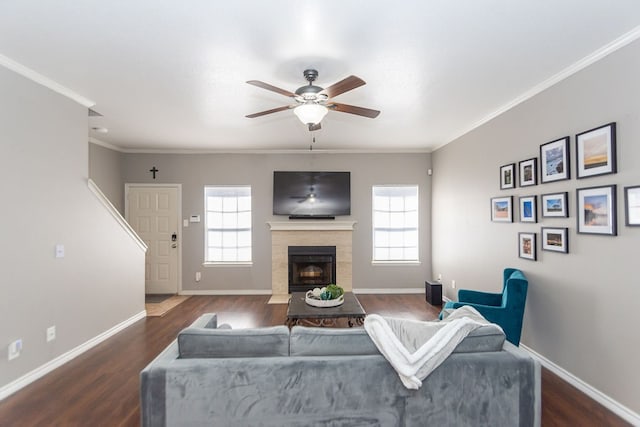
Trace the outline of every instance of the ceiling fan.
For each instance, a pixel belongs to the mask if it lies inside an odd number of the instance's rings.
[[[257,80],[251,80],[246,83],[293,98],[295,104],[280,107],[248,115],[247,118],[253,118],[294,108],[295,115],[306,125],[311,132],[321,128],[320,123],[329,110],[353,114],[370,118],[376,118],[381,111],[334,102],[332,98],[366,84],[362,79],[352,75],[326,88],[312,85],[318,76],[318,71],[314,69],[307,69],[302,73],[309,84],[298,88],[294,93]]]

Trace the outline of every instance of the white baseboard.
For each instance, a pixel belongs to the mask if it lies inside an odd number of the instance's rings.
[[[425,293],[425,289],[423,287],[419,288],[361,288],[353,289],[353,293],[360,294],[416,294]]]
[[[4,386],[0,388],[0,401],[28,385],[66,363],[89,350],[134,323],[146,317],[146,310],[143,311],[126,320],[71,350],[57,357]]]
[[[575,387],[631,424],[636,426],[640,425],[640,415],[608,396],[598,390],[543,356],[521,343],[519,347],[526,351],[534,358],[538,360],[542,365],[567,382]]]
[[[181,295],[205,295],[203,296],[212,295],[272,295],[272,290],[270,289],[268,290],[183,290],[178,293]]]

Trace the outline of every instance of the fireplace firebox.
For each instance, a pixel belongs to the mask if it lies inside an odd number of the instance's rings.
[[[336,282],[336,246],[288,246],[288,261],[289,293],[294,292],[304,292]]]

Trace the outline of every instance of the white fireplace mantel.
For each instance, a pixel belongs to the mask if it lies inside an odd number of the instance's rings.
[[[270,227],[271,231],[329,231],[344,230],[351,231],[355,228],[356,221],[332,221],[318,220],[295,220],[291,221],[268,221],[267,223]]]

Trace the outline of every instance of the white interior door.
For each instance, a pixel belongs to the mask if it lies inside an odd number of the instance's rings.
[[[179,258],[178,219],[178,187],[140,186],[129,185],[127,193],[127,204],[126,213],[127,221],[148,246],[145,263],[145,293],[150,294],[176,294],[178,290],[178,262]]]

